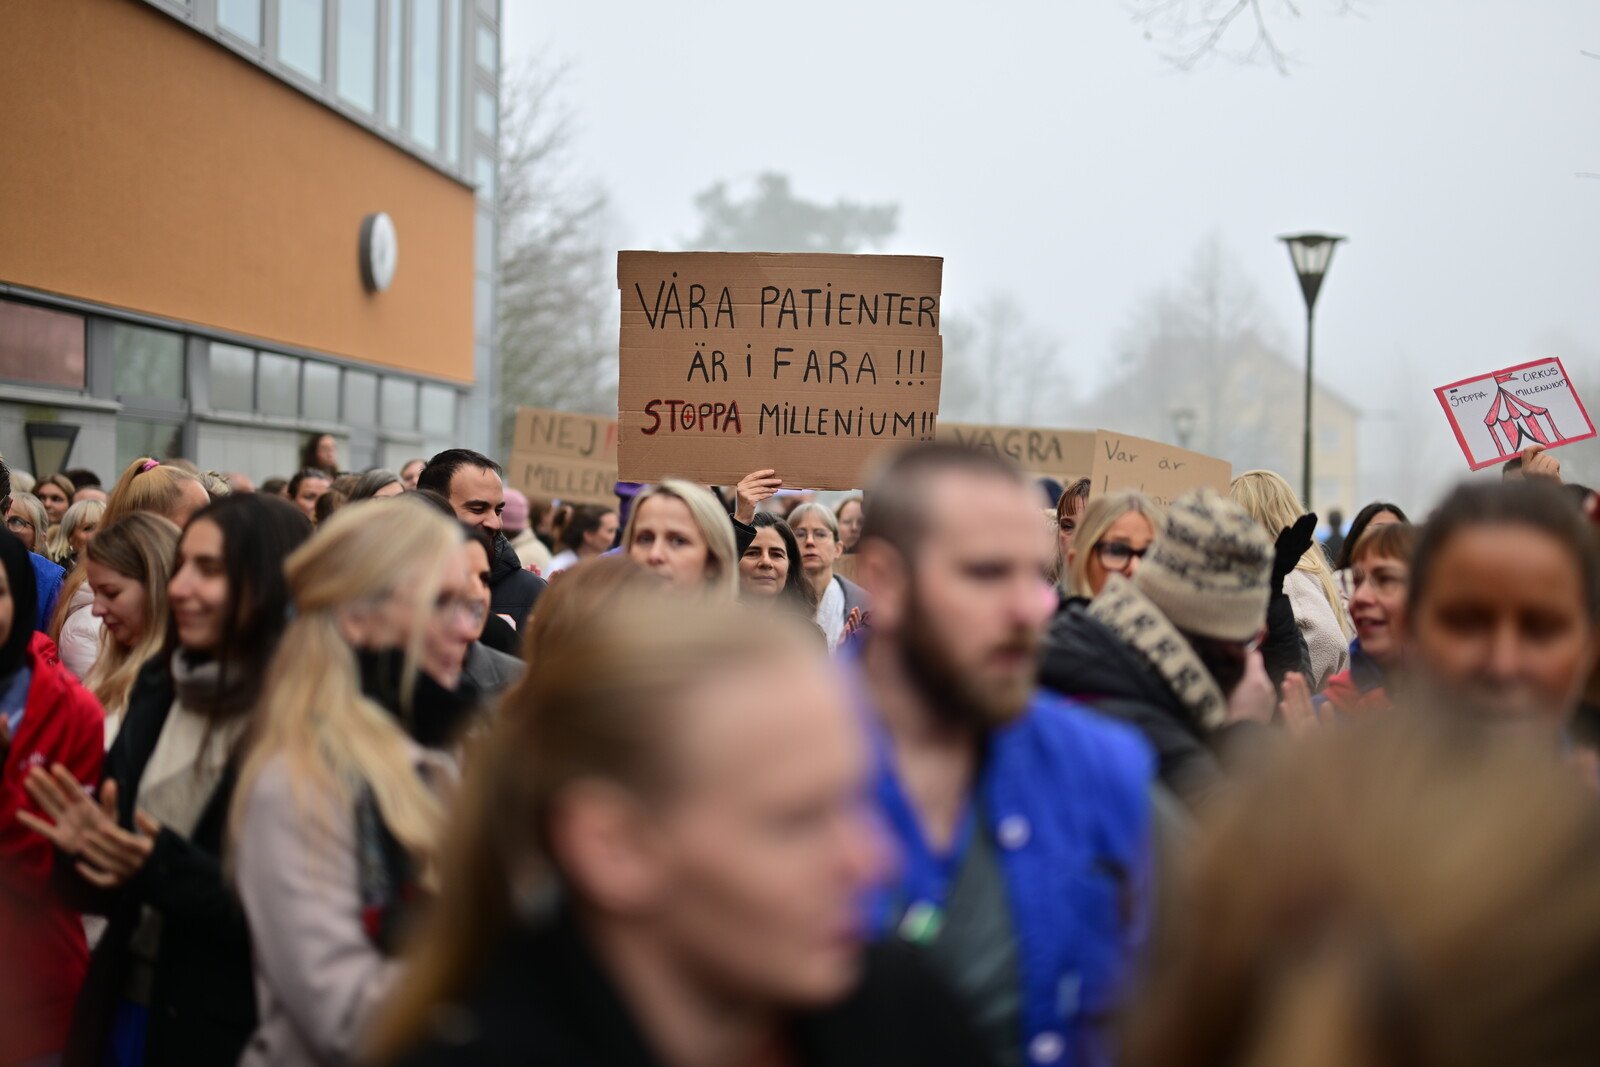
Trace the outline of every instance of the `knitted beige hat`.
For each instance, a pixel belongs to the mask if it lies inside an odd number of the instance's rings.
[[[1134,584],[1181,632],[1230,641],[1249,641],[1264,626],[1274,549],[1263,530],[1243,508],[1208,487],[1183,493],[1168,509],[1164,526],[1134,576]]]

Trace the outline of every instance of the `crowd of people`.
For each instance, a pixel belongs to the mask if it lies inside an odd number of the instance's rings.
[[[341,471],[334,437],[316,435],[287,479],[203,471],[180,459],[136,458],[108,489],[87,469],[34,478],[0,469],[0,1066],[580,1064],[745,1067],[860,1064],[1133,1067],[1600,1063],[1600,1035],[1588,1020],[1600,943],[1600,503],[1536,447],[1495,481],[1463,483],[1417,524],[1388,500],[1322,526],[1278,473],[1257,469],[1168,501],[1032,477],[996,453],[934,442],[890,455],[865,490],[828,505],[764,469],[720,489],[681,480],[619,488],[613,504],[527,499],[489,456],[456,447],[392,470]]]

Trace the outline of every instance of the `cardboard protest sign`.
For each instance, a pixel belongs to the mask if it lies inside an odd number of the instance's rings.
[[[624,251],[617,258],[622,304],[619,350],[619,471],[627,481],[656,481],[672,475],[715,484],[733,484],[752,470],[774,468],[789,486],[825,489],[856,488],[873,456],[888,446],[935,436],[942,362],[939,328],[942,260],[935,257],[746,253],[672,253]]]
[[[1534,361],[1465,379],[1434,390],[1472,471],[1510,459],[1534,443],[1551,448],[1595,437],[1596,431],[1559,358]]]
[[[1198,486],[1208,486],[1226,494],[1232,477],[1232,466],[1226,461],[1164,443],[1107,430],[1073,431],[1027,427],[940,423],[939,436],[1006,454],[1031,473],[1052,477],[1066,484],[1084,476],[1091,480],[1091,496],[1126,490],[1142,491],[1164,506],[1183,492]]]
[[[617,477],[617,423],[615,419],[522,406],[518,409],[510,462],[506,468],[507,483],[531,497],[573,503],[617,504],[614,488]]]

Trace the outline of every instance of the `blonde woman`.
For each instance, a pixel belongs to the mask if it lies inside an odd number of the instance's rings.
[[[146,663],[162,649],[167,633],[169,583],[180,532],[173,523],[157,515],[137,511],[106,527],[90,542],[86,558],[87,588],[92,590],[91,618],[99,625],[96,656],[83,681],[105,708],[105,741],[108,749],[117,734],[135,682]],[[63,636],[77,640],[71,618]]]
[[[1131,578],[1162,524],[1162,512],[1158,505],[1146,495],[1136,492],[1121,492],[1100,497],[1092,501],[1081,513],[1073,539],[1066,552],[1066,566],[1062,584],[1067,599],[1091,599],[1099,593],[1113,572]]]
[[[1320,691],[1329,679],[1349,667],[1349,646],[1354,634],[1326,556],[1320,546],[1313,542],[1284,580],[1284,591],[1292,605],[1295,621],[1308,649],[1311,674],[1306,680],[1313,693]],[[1232,499],[1246,509],[1271,539],[1295,525],[1307,511],[1291,487],[1279,474],[1265,470],[1250,470],[1234,478],[1230,491]]]
[[[165,516],[181,528],[195,512],[212,502],[205,486],[197,475],[176,465],[166,465],[151,457],[140,457],[126,467],[108,497],[105,521],[110,522],[134,511],[151,511]]]
[[[708,490],[687,481],[669,479],[636,497],[622,541],[623,550],[633,559],[682,590],[702,589],[717,599],[733,600],[738,592],[738,554],[732,521],[724,508]]]
[[[46,556],[70,571],[83,557],[83,549],[96,531],[104,515],[105,505],[102,501],[84,500],[69,506],[59,525],[53,528],[46,546]]]
[[[236,880],[251,934],[260,1020],[241,1065],[344,1064],[355,1058],[373,1011],[398,975],[393,954],[409,903],[431,886],[443,807],[440,794],[452,777],[449,758],[418,743],[418,734],[448,717],[465,654],[484,618],[484,607],[470,597],[470,576],[458,526],[415,500],[369,500],[342,508],[284,566],[296,611],[278,646],[259,705],[257,736],[244,762],[230,820]]]

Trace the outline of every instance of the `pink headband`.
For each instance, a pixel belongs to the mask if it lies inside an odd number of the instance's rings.
[[[145,473],[159,466],[159,461],[152,459],[148,459],[140,465],[139,473]]]

